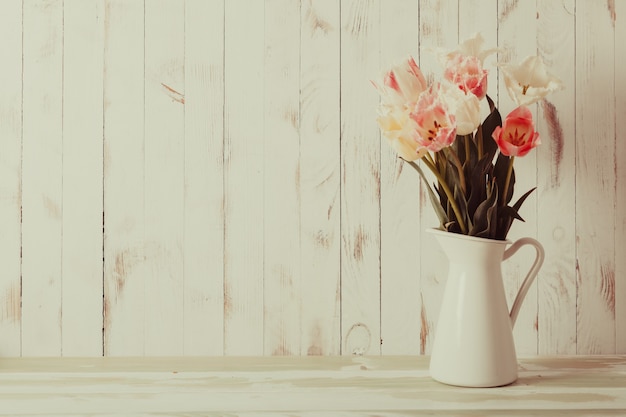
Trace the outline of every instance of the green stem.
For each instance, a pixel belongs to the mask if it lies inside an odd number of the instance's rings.
[[[507,203],[507,196],[513,169],[513,167],[515,156],[510,156],[509,163],[506,176],[504,187],[504,189],[502,192],[502,204],[500,205],[505,206]]]
[[[434,166],[435,164],[435,163],[429,151],[424,155],[423,160],[426,160],[430,162],[430,164]]]
[[[483,154],[483,144],[482,129],[482,125],[479,125],[476,137],[478,158],[479,162],[482,158]]]
[[[467,234],[468,232],[461,212],[454,198],[454,195],[448,186],[444,178],[436,168],[429,158],[422,158],[423,161],[433,173],[437,179],[439,184],[443,189],[450,203],[459,223],[459,225],[463,234]]]
[[[446,147],[448,148],[444,148],[444,152],[445,152],[447,157],[452,160],[456,167],[459,177],[461,189],[464,195],[466,195],[466,184],[464,172],[463,167],[459,158],[456,152],[450,147]]]

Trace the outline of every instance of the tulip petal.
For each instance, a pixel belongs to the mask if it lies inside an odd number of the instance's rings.
[[[528,108],[521,106],[511,112],[505,119],[501,127],[497,126],[492,133],[492,137],[496,142],[502,154],[509,156],[524,156],[531,150],[541,143],[539,135],[534,129],[534,124],[532,118],[532,114]]]
[[[548,93],[556,91],[563,88],[561,81],[553,75],[549,74],[541,58],[537,56],[529,56],[523,60],[521,64],[516,66],[512,65],[501,65],[501,69],[504,76],[505,83],[508,92],[512,99],[520,106],[526,106],[534,103],[545,97]]]

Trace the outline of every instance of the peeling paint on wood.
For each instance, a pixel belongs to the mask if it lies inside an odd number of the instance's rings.
[[[364,231],[362,226],[359,226],[357,230],[356,234],[353,240],[353,254],[355,261],[359,261],[363,259],[364,248],[367,244],[368,238],[367,234]]]
[[[601,293],[606,303],[608,309],[615,315],[615,273],[614,268],[612,264],[605,264],[600,266],[601,278]]]
[[[0,336],[0,357],[19,356],[21,352],[21,287],[22,266],[21,257],[22,244],[21,240],[22,232],[21,216],[22,206],[22,109],[23,98],[22,94],[23,82],[23,44],[21,40],[23,33],[23,2],[2,3],[0,14],[0,26],[3,34],[0,38],[0,49],[3,55],[3,64],[0,68],[0,76],[3,81],[0,87],[0,138],[2,150],[0,156],[0,263],[2,270],[0,277]]]
[[[322,31],[324,34],[328,34],[329,31],[332,30],[332,25],[327,21],[322,18],[317,14],[313,5],[312,0],[308,0],[308,3],[306,7],[306,12],[305,16],[309,23],[312,34],[318,30]]]
[[[607,0],[607,9],[608,9],[613,27],[615,27],[616,17],[615,0]]]
[[[311,343],[306,352],[307,356],[320,356],[324,355],[323,345],[325,345],[322,339],[323,336],[322,331],[322,327],[320,323],[316,323],[311,329],[310,342]]]
[[[347,15],[346,24],[348,32],[355,36],[367,33],[368,28],[371,23],[369,19],[369,10],[371,6],[372,0],[360,0],[351,2],[351,7],[347,11]]]
[[[177,91],[164,83],[161,83],[161,85],[172,99],[174,101],[178,102],[182,104],[185,104],[185,99],[183,94]]]
[[[506,0],[502,2],[499,2],[499,6],[502,6],[500,12],[499,21],[503,21],[507,19],[513,10],[515,10],[519,2],[519,0]]]
[[[551,184],[554,188],[560,185],[560,168],[563,157],[564,136],[562,127],[559,120],[557,110],[554,104],[545,99],[542,102],[544,113],[548,125],[550,140],[549,145],[551,149],[554,160],[553,176]]]
[[[452,48],[479,26],[488,44],[513,48],[499,55],[497,61],[519,61],[526,54],[539,52],[567,88],[541,103],[537,126],[545,144],[516,167],[519,190],[539,186],[512,235],[536,235],[546,247],[547,261],[516,328],[517,351],[558,353],[621,352],[626,348],[624,263],[618,255],[624,235],[622,148],[623,81],[616,75],[624,73],[622,3],[614,0],[594,2],[501,0],[490,6],[476,0],[380,1],[376,0],[262,1],[254,11],[240,12],[243,2],[188,0],[183,4],[89,0],[74,2],[25,0],[0,4],[0,48],[6,54],[0,98],[2,153],[0,157],[0,254],[5,273],[0,279],[0,356],[81,352],[87,339],[107,355],[150,355],[163,322],[170,328],[165,341],[174,351],[189,354],[231,354],[241,347],[259,353],[326,355],[346,351],[346,332],[356,323],[365,323],[375,341],[371,352],[428,353],[444,281],[436,250],[420,231],[437,224],[420,179],[388,150],[375,123],[376,95],[368,82],[390,64],[418,50],[421,68],[435,73],[441,68],[429,48]],[[512,105],[497,77],[492,84],[502,110]],[[278,23],[289,6],[289,26]],[[519,278],[520,265],[513,265],[511,281]]]
[[[426,348],[427,342],[430,332],[430,326],[428,320],[424,302],[423,299],[423,294],[420,293],[421,303],[420,320],[421,324],[420,329],[420,354],[422,355],[426,354]]]
[[[4,295],[0,299],[0,322],[20,323],[21,313],[21,286],[19,282],[15,282],[4,290]]]

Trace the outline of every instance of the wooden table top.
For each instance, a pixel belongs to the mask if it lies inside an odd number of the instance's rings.
[[[446,386],[429,378],[427,356],[354,357],[238,357],[115,358],[0,358],[0,416],[354,416],[577,416],[626,415],[626,356],[544,357],[519,359],[519,380],[506,387],[477,389]]]

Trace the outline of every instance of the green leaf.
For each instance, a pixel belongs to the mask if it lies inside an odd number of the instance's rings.
[[[536,188],[536,187],[528,191],[518,199],[516,203],[512,206],[505,206],[501,208],[501,212],[499,215],[498,238],[505,239],[510,229],[514,220],[525,221],[519,214],[519,210],[526,199]]]
[[[493,170],[492,162],[488,158],[488,156],[484,156],[477,164],[466,171],[466,179],[469,191],[468,204],[467,210],[470,218],[473,218],[475,212],[479,204],[487,199],[487,182]]]
[[[502,206],[502,211],[503,215],[507,216],[511,221],[511,224],[514,219],[524,222],[525,220],[521,217],[516,209],[510,206],[504,206],[503,208]]]
[[[467,201],[462,191],[459,186],[455,183],[454,190],[454,197],[460,210],[464,218],[463,219],[468,228],[471,228],[473,223],[471,219],[467,216]]]
[[[505,193],[505,204],[508,204],[513,196],[515,180],[515,171],[513,168],[511,175],[508,190],[504,190],[505,182],[509,164],[510,160],[510,157],[503,155],[505,154],[500,153],[497,158],[496,163],[494,167],[494,176],[498,185],[499,193]]]
[[[536,188],[537,187],[534,187],[528,191],[517,200],[513,207],[516,211],[517,212],[522,205],[526,199]]]
[[[496,204],[489,209],[487,214],[488,218],[488,222],[489,238],[492,239],[497,239],[497,221],[499,210],[498,205]],[[500,239],[503,240],[505,239]]]
[[[491,112],[485,119],[480,129],[480,133],[482,141],[483,150],[483,154],[489,154],[493,158],[498,148],[497,144],[493,138],[492,135],[496,127],[502,126],[502,119],[499,112],[489,97],[487,97],[490,106]]]
[[[449,222],[449,220],[446,214],[438,200],[437,197],[430,186],[428,180],[420,166],[413,161],[404,161],[407,163],[418,172],[423,181],[426,187],[429,197],[432,206],[438,217],[440,222],[440,226],[443,228],[445,224]]]
[[[494,101],[492,100],[488,94],[485,97],[488,103],[490,108],[490,112],[492,112],[496,109]]]
[[[489,237],[496,234],[490,228],[498,226],[493,221],[494,210],[489,210],[497,206],[498,197],[497,186],[492,186],[487,193],[487,197],[476,209],[473,219],[473,228],[469,231],[469,235],[481,237]]]

